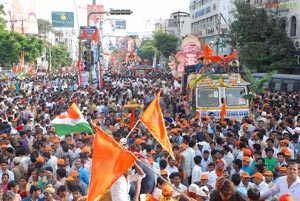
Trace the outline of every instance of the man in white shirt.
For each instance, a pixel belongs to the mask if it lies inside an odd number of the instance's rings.
[[[176,160],[171,157],[169,157],[168,160],[168,164],[166,168],[169,174],[172,174],[174,172],[179,172],[178,168],[175,166]]]
[[[129,201],[129,195],[130,183],[133,182],[141,182],[142,179],[146,176],[144,172],[140,166],[135,162],[134,164],[136,172],[135,174],[131,174],[131,168],[128,169],[126,173],[121,176],[112,187],[111,190],[112,201]],[[138,197],[140,193],[140,189],[136,189],[136,193],[135,196]],[[138,185],[136,186],[141,186],[139,185]]]
[[[200,178],[202,173],[201,162],[202,159],[201,156],[195,156],[194,159],[195,165],[192,169],[191,183],[200,182]]]
[[[279,195],[286,194],[290,194],[293,198],[293,200],[300,200],[300,179],[298,175],[298,165],[296,161],[295,160],[291,160],[288,165],[287,168],[287,176],[283,176],[279,178],[273,187],[267,191],[261,194],[261,196],[260,200],[264,200],[268,197],[279,194]]]
[[[258,189],[261,193],[264,193],[268,191],[269,189],[268,183],[267,185],[264,181],[263,175],[260,173],[258,172],[256,173],[252,176],[254,185],[252,186]]]
[[[2,178],[2,174],[5,173],[7,173],[9,176],[9,181],[11,181],[15,179],[14,173],[12,171],[8,170],[8,166],[7,161],[3,160],[2,162],[1,160],[1,167],[0,174],[0,178]],[[0,182],[1,183],[2,183],[2,179]]]

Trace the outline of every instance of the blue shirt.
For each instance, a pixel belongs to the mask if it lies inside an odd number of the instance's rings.
[[[31,196],[30,196],[23,198],[22,201],[32,201],[32,200]],[[37,201],[43,201],[43,198],[38,197]]]
[[[199,64],[199,63],[195,65],[195,67],[197,71],[198,72],[199,72],[203,65],[204,64]]]
[[[250,166],[246,167],[245,168],[243,165],[242,170],[249,173],[249,175],[252,175],[253,174],[253,170]]]
[[[80,175],[80,180],[83,181],[88,187],[90,180],[90,175],[89,174],[84,168],[80,167],[78,170],[78,171]]]

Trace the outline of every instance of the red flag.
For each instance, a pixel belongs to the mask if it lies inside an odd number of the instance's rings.
[[[21,53],[21,66],[19,71],[20,73],[25,64],[25,58],[24,49]]]
[[[78,74],[78,85],[81,86],[82,84],[81,70],[81,66],[80,55],[77,62]]]
[[[88,192],[88,201],[92,201],[96,200],[104,195],[106,191],[110,189],[112,185],[116,182],[118,178],[124,174],[132,165],[136,159],[135,155],[127,150],[112,138],[110,137],[103,131],[97,125],[96,132],[92,148],[93,152],[90,181]]]
[[[135,121],[135,114],[134,109],[133,107],[131,112],[130,119],[130,124],[129,125],[130,129],[132,129],[134,125]]]
[[[82,39],[86,39],[87,37],[87,33],[85,29],[82,29],[81,38]]]
[[[226,101],[225,98],[221,109],[220,115],[221,121],[223,121],[225,116],[226,116]]]
[[[167,150],[172,157],[175,158],[172,149],[171,144],[169,140],[165,125],[164,119],[162,113],[159,102],[161,90],[160,91],[156,97],[150,104],[143,114],[141,115],[140,120],[147,128],[157,141],[161,144],[163,148]]]
[[[97,28],[94,33],[92,35],[92,40],[97,42],[98,40],[99,33]]]

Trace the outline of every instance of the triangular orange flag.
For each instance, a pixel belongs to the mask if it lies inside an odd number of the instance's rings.
[[[223,121],[225,116],[226,116],[226,101],[225,98],[221,109],[220,115],[221,121]]]
[[[148,193],[147,192],[145,201],[158,201],[158,199],[157,199],[153,196],[150,194]]]
[[[156,97],[150,104],[143,114],[141,115],[140,120],[147,128],[149,131],[154,137],[170,155],[174,158],[175,158],[172,150],[171,144],[169,140],[165,125],[164,119],[162,113],[159,102],[161,91],[160,89],[160,91]]]
[[[136,159],[135,155],[127,150],[112,138],[109,136],[97,126],[93,144],[92,148],[93,152],[90,181],[88,192],[88,201],[92,201],[96,200],[104,195],[118,179],[122,175],[130,168]]]
[[[232,54],[224,58],[225,60],[229,61],[236,58],[237,57],[237,53],[235,50]]]
[[[131,113],[130,117],[130,121],[129,128],[132,129],[134,125],[135,121],[135,114],[134,109],[133,107]]]

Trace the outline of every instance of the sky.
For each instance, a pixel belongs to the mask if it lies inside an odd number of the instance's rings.
[[[169,18],[171,13],[179,11],[189,12],[189,0],[97,0],[96,3],[104,5],[104,10],[115,9],[129,9],[133,11],[133,14],[129,16],[106,16],[106,18],[126,19],[127,23],[127,31],[132,32],[141,32],[145,27],[145,22],[147,22],[154,25],[154,19],[165,19]],[[76,21],[74,26],[86,26],[86,8],[88,4],[92,4],[93,0],[36,0],[38,3],[38,13],[37,11],[38,18],[48,19],[51,20],[51,11],[69,11],[74,12],[76,19],[76,14],[74,2],[76,3],[77,13],[78,11],[79,25]],[[149,20],[151,17],[152,21]]]

